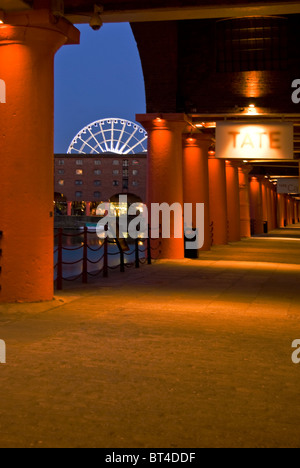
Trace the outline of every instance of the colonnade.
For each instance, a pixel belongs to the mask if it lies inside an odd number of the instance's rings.
[[[137,120],[145,127],[148,132],[149,143],[148,148],[148,208],[153,203],[179,203],[183,205],[187,203],[204,203],[205,207],[204,238],[204,244],[199,253],[203,250],[209,250],[212,246],[225,245],[231,242],[237,242],[244,238],[265,233],[278,227],[282,227],[300,221],[300,203],[288,195],[277,195],[276,187],[270,179],[263,176],[249,177],[252,167],[241,160],[228,160],[220,159],[208,154],[212,141],[211,136],[204,133],[184,133],[189,126],[185,114],[146,114],[137,116]],[[172,235],[170,239],[161,239],[161,258],[172,259],[179,259],[184,258],[184,237],[176,239]]]

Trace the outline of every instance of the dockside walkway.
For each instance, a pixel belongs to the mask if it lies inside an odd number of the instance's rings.
[[[271,233],[269,237],[249,239],[204,253],[200,260],[164,261],[122,274],[116,272],[108,278],[80,288],[74,286],[56,297],[52,303],[0,305],[0,339],[5,340],[7,348],[7,365],[0,365],[0,447],[103,447],[107,448],[136,447],[175,448],[212,447],[300,447],[299,425],[300,417],[299,390],[300,366],[292,363],[292,342],[300,337],[300,224]]]

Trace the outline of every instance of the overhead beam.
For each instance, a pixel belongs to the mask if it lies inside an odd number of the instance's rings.
[[[0,0],[0,9],[6,11],[24,11],[22,10],[30,9],[30,7],[26,1],[18,0]]]
[[[300,14],[300,1],[295,2],[285,2],[282,4],[275,3],[269,4],[265,4],[262,2],[257,2],[249,4],[242,4],[238,6],[229,6],[231,5],[219,6],[214,5],[208,6],[146,9],[124,10],[104,11],[102,16],[105,23],[134,22],[146,22],[159,21],[182,20],[209,19],[252,16],[268,16],[277,15]],[[81,12],[79,7],[78,10],[72,9],[66,11],[66,16],[72,23],[88,23],[92,12]]]

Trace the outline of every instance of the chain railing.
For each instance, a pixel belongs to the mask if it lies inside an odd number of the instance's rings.
[[[125,272],[127,268],[140,268],[140,266],[146,264],[151,265],[154,260],[158,260],[160,253],[160,239],[154,240],[149,237],[148,239],[143,239],[139,238],[134,240],[133,251],[128,245],[125,239],[111,238],[107,237],[103,240],[100,246],[96,248],[90,245],[88,238],[89,234],[95,234],[86,227],[82,230],[75,234],[66,233],[61,227],[55,237],[57,242],[57,246],[53,253],[57,256],[57,261],[54,268],[56,273],[56,290],[62,290],[64,281],[69,282],[75,281],[81,278],[83,284],[87,284],[89,277],[93,278],[102,276],[107,279],[110,270],[115,270],[120,269],[121,274]],[[81,265],[81,273],[66,277],[64,274],[64,267],[71,267],[77,265]],[[79,259],[72,261],[66,261],[64,258],[64,252],[76,252],[82,250],[82,255]],[[82,241],[79,246],[71,247],[65,245],[65,240],[81,237]],[[109,258],[119,256],[119,262],[115,265],[110,265]],[[117,252],[110,251],[109,247],[113,245],[117,247]],[[99,258],[90,258],[90,252],[94,255],[97,251]],[[95,270],[91,271],[91,265],[95,265]],[[158,246],[153,245],[154,241],[158,241]],[[154,252],[158,252],[156,258]],[[99,266],[97,270],[96,265]]]

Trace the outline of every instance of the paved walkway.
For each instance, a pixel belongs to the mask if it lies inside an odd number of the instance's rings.
[[[246,240],[229,246],[217,248],[196,261],[162,262],[123,274],[117,273],[107,279],[79,290],[70,289],[50,303],[42,304],[0,306],[0,337],[7,343],[7,364],[0,367],[0,447],[103,447],[107,448],[136,447],[174,448],[205,447],[300,447],[299,425],[300,415],[299,394],[300,366],[291,363],[292,341],[300,338],[300,225],[283,232],[272,233],[272,238]]]

